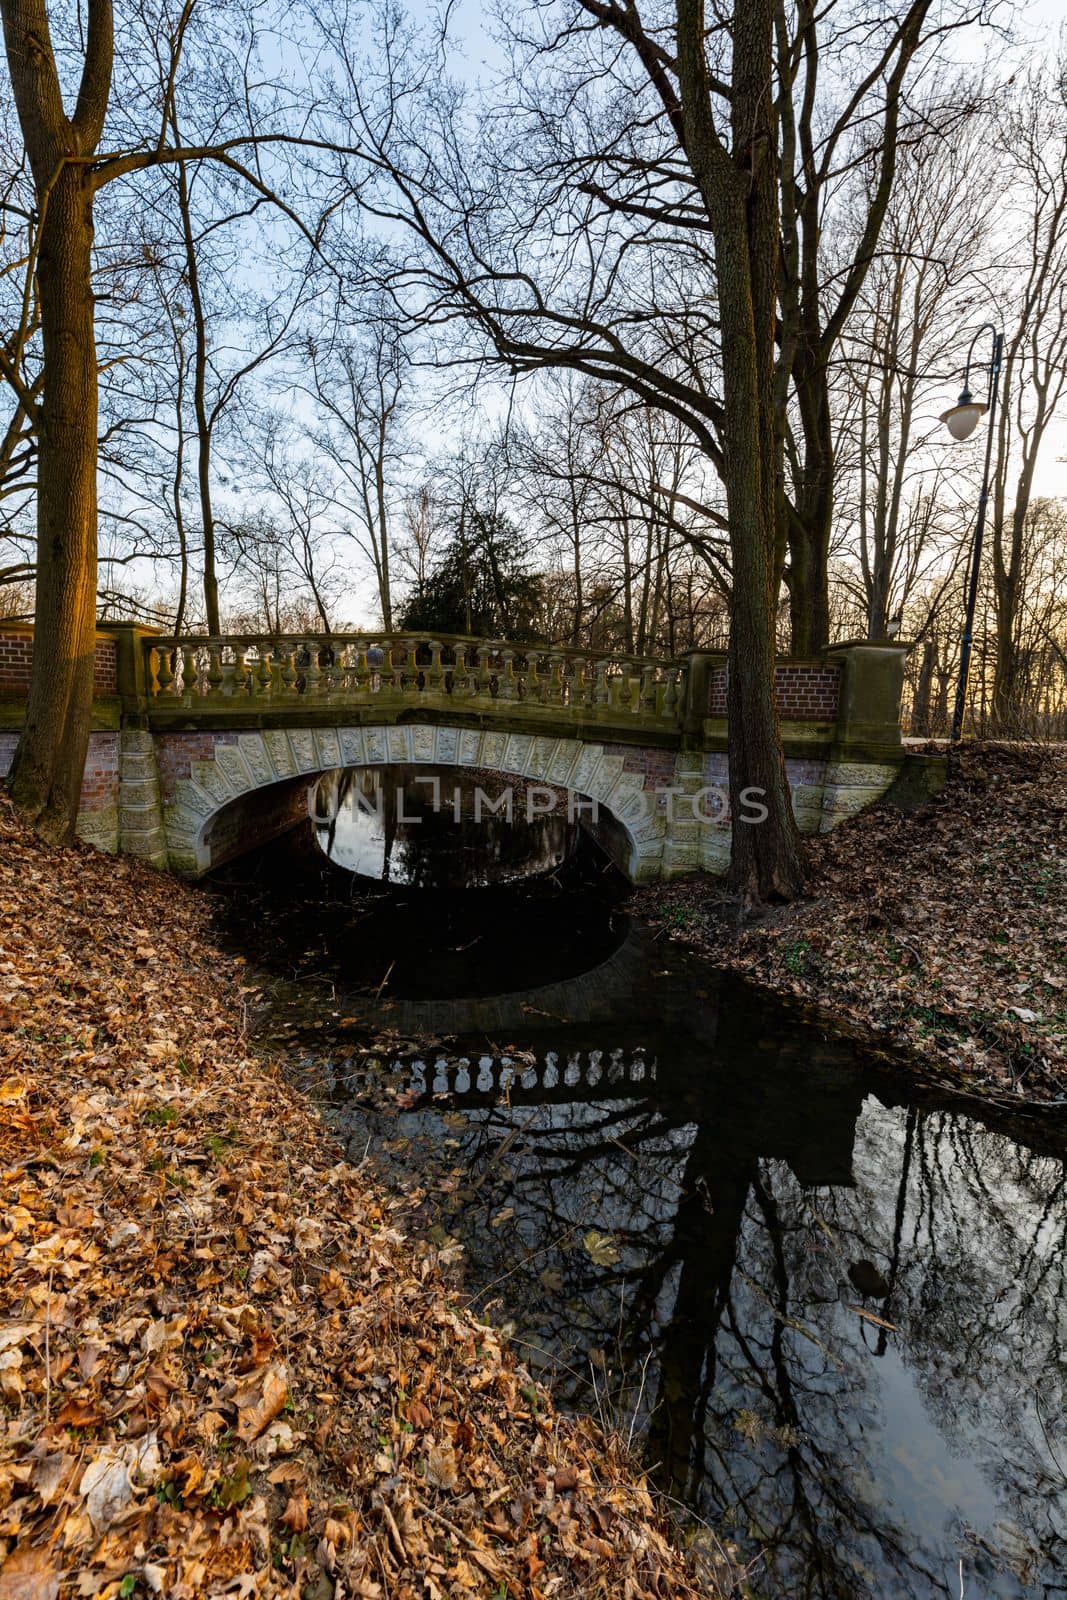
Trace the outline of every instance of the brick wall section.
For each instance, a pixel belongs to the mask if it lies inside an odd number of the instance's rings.
[[[643,787],[646,791],[668,787],[673,783],[677,756],[675,751],[651,748],[628,750],[624,757],[624,772],[643,775]]]
[[[159,734],[155,741],[162,800],[165,806],[175,801],[179,780],[191,778],[191,763],[195,760],[211,760],[217,745],[236,743],[237,733],[212,731],[197,733]]]
[[[112,732],[94,732],[90,737],[84,774],[81,807],[85,811],[105,810],[118,804],[119,760],[119,734]],[[0,738],[0,780],[9,772],[18,739],[17,733],[1,733]]]
[[[119,736],[117,732],[99,732],[91,734],[85,767],[80,807],[81,812],[101,811],[116,806],[118,802],[119,770]]]
[[[208,821],[204,834],[204,843],[210,851],[211,866],[216,866],[238,854],[242,854],[304,820],[308,816],[307,780],[297,778],[270,791],[254,791],[232,802]]]
[[[840,666],[832,663],[784,663],[775,667],[775,690],[779,713],[783,720],[810,722],[833,720],[837,715],[840,681]],[[726,686],[726,667],[713,668],[709,678],[709,701],[707,714],[712,717],[727,717]]]
[[[0,623],[0,695],[24,695],[28,689],[33,649],[33,635],[19,630],[6,630]],[[117,658],[115,641],[110,639],[98,639],[95,646],[94,667],[94,695],[99,698],[117,695]]]

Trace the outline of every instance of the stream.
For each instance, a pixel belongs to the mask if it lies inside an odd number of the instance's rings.
[[[1054,1142],[984,1110],[938,1100],[627,917],[625,883],[600,840],[561,816],[473,816],[470,778],[444,812],[410,771],[384,769],[377,779],[338,773],[319,786],[318,819],[215,874],[219,928],[269,990],[262,1036],[285,1052],[351,1154],[405,1195],[409,1226],[442,1247],[477,1315],[509,1330],[524,1362],[553,1388],[558,1405],[588,1410],[638,1445],[659,1487],[752,1562],[752,1595],[826,1600],[1067,1596],[1067,1431],[1063,1426],[1067,1336],[1067,1170]]]

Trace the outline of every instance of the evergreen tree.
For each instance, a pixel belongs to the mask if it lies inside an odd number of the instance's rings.
[[[464,508],[450,538],[423,581],[408,595],[398,622],[403,630],[428,631],[533,642],[542,639],[543,579],[528,570],[526,541],[514,523],[500,513]]]

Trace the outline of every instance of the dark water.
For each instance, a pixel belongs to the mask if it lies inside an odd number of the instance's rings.
[[[837,1043],[627,923],[595,852],[525,886],[460,895],[358,891],[303,839],[265,851],[223,905],[244,954],[276,976],[269,1030],[297,1051],[340,1133],[410,1194],[413,1226],[462,1245],[462,1283],[482,1315],[512,1327],[525,1360],[551,1379],[561,1402],[591,1410],[640,1442],[663,1488],[738,1544],[758,1595],[828,1597],[1016,1597],[1067,1595],[1067,1432],[1064,1428],[1067,1177],[1051,1136],[923,1099]],[[395,962],[379,993],[375,974]]]
[[[558,867],[576,846],[577,825],[549,789],[537,793],[519,779],[509,783],[486,773],[480,783],[445,770],[391,765],[377,768],[339,770],[323,776],[316,792],[317,843],[333,862],[347,871],[396,885],[424,888],[475,888],[517,880]]]

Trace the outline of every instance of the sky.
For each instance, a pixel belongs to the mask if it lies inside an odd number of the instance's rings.
[[[468,40],[467,67],[471,80],[488,77],[500,64],[500,57],[492,41],[485,37],[482,21],[488,10],[488,0],[458,0],[451,12],[457,28],[453,36]],[[1021,0],[1017,13],[1020,36],[1054,56],[1061,41],[1067,46],[1067,0]],[[1067,409],[1064,417],[1050,426],[1042,446],[1035,475],[1034,492],[1036,496],[1067,496]],[[984,30],[971,30],[960,52],[965,59],[980,60],[989,48],[988,37]],[[960,329],[960,374],[974,328]],[[409,0],[412,12],[429,14],[436,0]],[[946,408],[956,401],[958,388],[948,384],[945,395]],[[996,310],[990,307],[990,320],[996,320]]]

